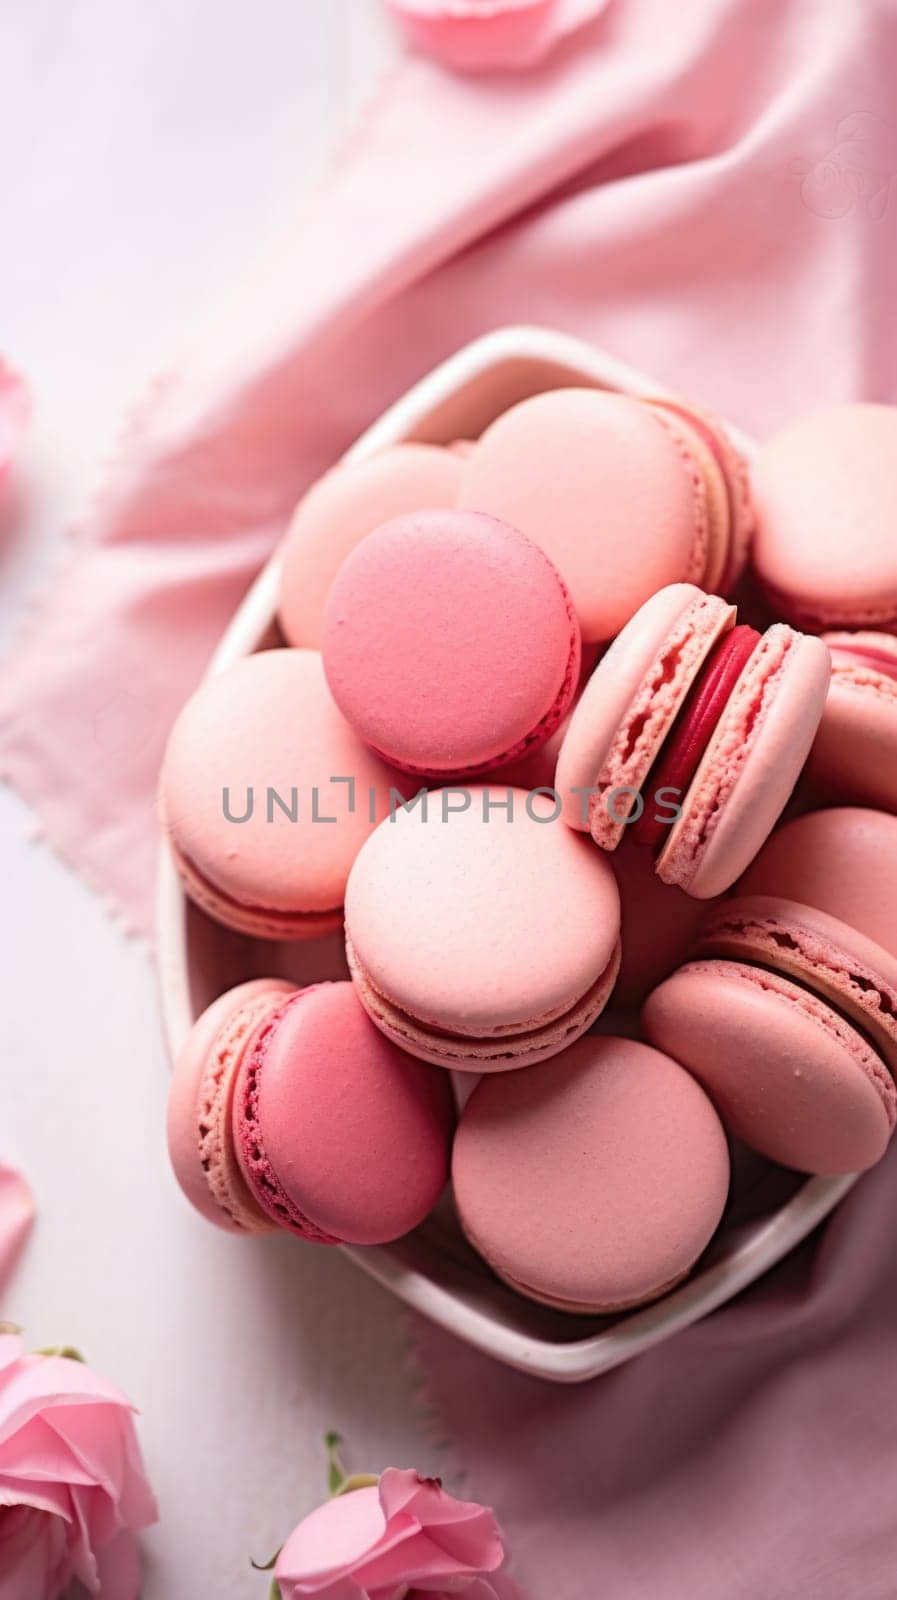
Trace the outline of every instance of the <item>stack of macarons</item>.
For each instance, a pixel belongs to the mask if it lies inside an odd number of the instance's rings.
[[[280,1227],[315,1243],[377,1244],[400,1237],[428,1217],[450,1177],[459,1225],[486,1263],[514,1291],[568,1313],[613,1313],[658,1297],[688,1274],[711,1242],[728,1202],[731,1139],[799,1172],[833,1174],[871,1166],[887,1149],[897,1114],[897,740],[897,571],[882,482],[897,503],[897,410],[851,406],[799,422],[760,452],[752,475],[719,423],[691,402],[568,387],[533,396],[500,415],[476,441],[408,442],[335,467],[303,497],[283,542],[279,615],[283,642],[206,679],[171,732],[160,781],[159,814],[187,895],[211,918],[245,937],[291,942],[344,933],[329,980],[301,988],[271,976],[221,994],[198,1020],[176,1063],[168,1112],[174,1173],[200,1214],[238,1234]],[[754,588],[735,606],[754,533]]]

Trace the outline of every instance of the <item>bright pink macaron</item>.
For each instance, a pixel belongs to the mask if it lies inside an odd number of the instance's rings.
[[[830,675],[830,655],[821,641],[777,624],[761,635],[748,626],[735,626],[735,608],[691,585],[672,585],[653,596],[634,616],[599,663],[569,722],[555,776],[565,820],[607,850],[615,850],[625,835],[654,853],[658,877],[702,900],[720,894],[734,882],[760,848],[790,796],[819,725]]]
[[[589,1036],[549,1063],[480,1083],[462,1114],[452,1156],[453,1189],[460,1222],[471,1243],[500,1277],[521,1294],[566,1312],[613,1313],[649,1301],[669,1290],[689,1272],[710,1241],[722,1215],[729,1185],[729,1160],[723,1128],[704,1090],[675,1061],[642,1043],[622,1038]]]
[[[397,1238],[416,1226],[430,1212],[446,1182],[454,1115],[449,1078],[399,1052],[370,1024],[349,982],[322,983],[300,991],[276,980],[261,980],[239,986],[218,999],[198,1020],[176,1064],[169,1098],[168,1135],[173,1169],[186,1195],[205,1217],[230,1231],[255,1232],[279,1226],[314,1242],[372,1244]]]
[[[411,772],[442,778],[474,774],[517,760],[542,745],[562,722],[577,687],[580,662],[580,634],[568,593],[555,568],[535,543],[497,519],[470,512],[427,511],[390,521],[371,534],[343,563],[328,596],[322,632],[322,652],[327,680],[336,702],[359,735],[388,761]]]
[[[808,778],[828,796],[897,811],[897,636],[875,632],[833,633],[822,635],[832,656],[832,678],[826,705],[809,761]]]
[[[804,903],[833,916],[879,944],[897,958],[897,817],[887,812],[858,807],[835,807],[807,813],[776,829],[738,885],[739,895],[769,895]]]
[[[733,525],[726,473],[696,415],[599,389],[563,389],[537,395],[507,410],[485,431],[464,467],[459,505],[499,517],[520,529],[545,550],[568,585],[586,642],[611,639],[651,594],[674,581],[689,580],[712,590],[733,577],[743,559],[744,529]],[[741,510],[740,489],[733,485],[730,502]]]
[[[349,965],[364,1007],[387,1036],[426,1061],[470,1071],[499,1072],[548,1058],[587,1030],[606,1005],[619,967],[619,896],[612,871],[602,856],[558,819],[558,809],[549,796],[496,787],[434,790],[378,827],[363,847],[351,872],[346,899],[346,936]]]
[[[190,898],[216,920],[239,931],[267,939],[308,939],[340,928],[346,879],[356,853],[379,819],[388,814],[395,777],[350,728],[331,698],[318,652],[282,649],[256,653],[202,684],[181,712],[168,741],[160,779],[159,810],[177,868]]]
[[[322,619],[328,591],[344,558],[375,528],[394,517],[424,509],[455,506],[460,488],[463,450],[416,442],[403,442],[360,460],[340,463],[315,483],[300,501],[282,544],[279,608],[280,623],[289,644],[320,648]]]
[[[760,450],[752,466],[752,484],[757,517],[754,559],[757,574],[775,610],[799,626],[815,632],[845,628],[897,630],[897,407],[877,404],[846,404],[813,412],[789,424]]]
[[[769,1158],[800,1171],[831,1175],[869,1168],[885,1154],[897,1117],[897,960],[886,949],[827,913],[794,901],[767,896],[739,897],[714,910],[701,937],[696,957],[652,992],[643,1008],[643,1025],[650,1041],[679,1060],[705,1086],[729,1131]]]

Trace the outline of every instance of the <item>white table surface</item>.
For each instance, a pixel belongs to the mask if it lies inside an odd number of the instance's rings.
[[[207,1595],[264,1600],[268,1581],[248,1568],[250,1556],[263,1560],[324,1492],[323,1432],[335,1427],[348,1436],[353,1466],[440,1465],[424,1440],[406,1367],[398,1305],[337,1254],[279,1239],[247,1245],[217,1234],[189,1212],[167,1170],[162,1134],[166,1073],[148,951],[124,940],[81,884],[30,836],[33,819],[12,794],[0,790],[0,878],[4,893],[0,1156],[21,1163],[37,1192],[40,1222],[2,1307],[36,1345],[71,1341],[141,1407],[140,1432],[163,1521],[146,1539],[145,1600]],[[48,571],[66,520],[78,511],[126,405],[186,337],[214,282],[226,292],[311,181],[396,45],[375,0],[159,0],[145,6],[114,0],[0,0],[0,351],[29,374],[37,413],[25,463],[22,509],[12,528],[0,528],[0,647],[6,640],[24,597]]]

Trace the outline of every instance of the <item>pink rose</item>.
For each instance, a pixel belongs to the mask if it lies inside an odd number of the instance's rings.
[[[438,1600],[461,1595],[467,1600],[520,1600],[520,1591],[501,1571],[505,1554],[500,1532],[492,1512],[476,1503],[459,1501],[444,1491],[438,1480],[420,1478],[415,1472],[389,1468],[375,1484],[339,1494],[306,1517],[290,1536],[277,1558],[273,1574],[283,1600],[299,1600],[310,1595],[322,1600]]]
[[[129,1404],[114,1388],[78,1360],[63,1356],[27,1354],[20,1337],[0,1334],[0,1600],[57,1600],[72,1581],[78,1579],[88,1594],[107,1600],[135,1600],[139,1592],[139,1571],[134,1533],[158,1519],[155,1502],[146,1480]]]
[[[21,436],[26,428],[30,413],[30,401],[24,380],[0,359],[0,484],[6,475]]]
[[[33,1220],[34,1206],[30,1190],[24,1178],[15,1170],[0,1164],[0,1292],[3,1287]]]
[[[398,15],[412,43],[450,66],[463,70],[484,71],[529,67],[549,52],[558,42],[603,12],[609,0],[386,0],[394,12]]]

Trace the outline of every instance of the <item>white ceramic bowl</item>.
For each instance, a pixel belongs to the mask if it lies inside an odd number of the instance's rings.
[[[561,1383],[583,1381],[624,1362],[721,1305],[786,1255],[832,1210],[856,1179],[803,1179],[736,1152],[732,1200],[712,1246],[688,1281],[647,1308],[608,1318],[570,1317],[524,1300],[498,1282],[463,1240],[448,1200],[416,1232],[390,1246],[346,1249],[357,1264],[414,1308],[477,1348],[512,1366]],[[472,343],[417,384],[364,434],[348,454],[354,460],[405,438],[439,442],[477,435],[501,410],[529,395],[573,382],[640,394],[664,392],[660,385],[585,344],[546,330],[522,327],[499,330]],[[215,925],[186,901],[167,848],[162,844],[158,886],[158,953],[163,1016],[170,1053],[178,1051],[196,1015],[221,991],[248,976],[283,973],[302,983],[346,974],[340,939],[287,947],[250,940]],[[276,641],[277,556],[265,567],[232,620],[210,664],[209,674],[220,672],[243,655]],[[732,436],[748,455],[752,444],[733,428]]]

